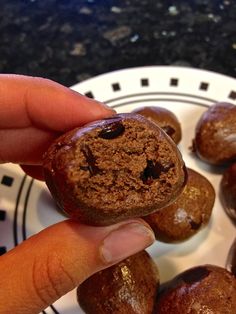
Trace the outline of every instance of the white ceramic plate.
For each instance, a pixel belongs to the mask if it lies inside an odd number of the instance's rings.
[[[229,248],[235,235],[235,228],[223,210],[218,198],[219,183],[221,178],[221,171],[214,171],[206,164],[200,161],[192,155],[189,149],[194,135],[194,128],[200,116],[207,108],[217,101],[226,101],[236,104],[236,83],[235,79],[214,73],[196,69],[164,66],[165,67],[153,66],[122,70],[102,75],[73,86],[73,89],[96,99],[102,101],[115,108],[119,112],[129,112],[135,108],[146,105],[153,105],[162,106],[174,112],[181,122],[183,137],[179,147],[187,166],[198,171],[209,179],[215,188],[217,196],[210,225],[191,239],[181,244],[165,244],[158,242],[151,246],[148,250],[159,266],[162,281],[169,279],[184,270],[195,265],[209,263],[224,266]],[[54,223],[65,219],[57,210],[44,184],[27,176],[16,165],[8,164],[0,166],[0,253],[10,249],[31,235]],[[77,304],[75,291],[72,291],[58,301],[52,306],[46,309],[43,313],[77,314],[82,313]]]

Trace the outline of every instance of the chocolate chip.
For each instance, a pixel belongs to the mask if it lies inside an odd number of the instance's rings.
[[[188,284],[192,284],[194,283],[202,280],[209,275],[210,271],[205,267],[196,267],[195,269],[191,269],[185,272],[181,275],[181,279],[186,283]]]
[[[162,165],[161,163],[150,160],[147,160],[147,165],[146,167],[140,175],[141,180],[146,184],[151,184],[153,180],[154,179],[158,179],[162,173],[165,173],[169,171],[169,169],[173,167],[174,165],[173,163],[167,164],[169,163]]]
[[[191,229],[196,230],[198,230],[200,227],[202,223],[202,221],[198,223],[196,223],[193,219],[192,221],[191,217],[189,217],[187,218],[189,223],[191,227]]]
[[[175,133],[175,129],[168,125],[164,126],[161,128],[170,136],[171,136]]]
[[[88,165],[89,166],[81,166],[80,169],[83,170],[89,170],[89,171],[91,175],[95,175],[99,173],[100,171],[100,170],[96,165],[96,160],[92,153],[91,149],[86,145],[84,145],[81,149],[81,150],[85,157],[86,161]]]
[[[100,132],[98,135],[100,137],[104,139],[112,139],[116,138],[124,133],[125,129],[124,125],[120,122],[113,122],[113,123],[106,125],[105,126]]]

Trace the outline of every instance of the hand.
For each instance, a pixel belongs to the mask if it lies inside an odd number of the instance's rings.
[[[66,220],[50,227],[33,236],[12,250],[0,257],[0,314],[12,313],[17,314],[31,314],[38,313],[63,295],[73,289],[92,274],[113,264],[145,248],[152,243],[154,239],[152,231],[141,219],[134,219],[111,226],[103,227],[96,227],[86,226],[71,220]],[[10,75],[0,75],[0,136],[1,140],[0,157],[0,162],[10,162],[22,164],[24,170],[33,177],[42,179],[41,161],[43,152],[47,149],[53,139],[62,133],[75,127],[100,118],[114,114],[114,112],[100,103],[85,97],[52,81],[38,78]]]

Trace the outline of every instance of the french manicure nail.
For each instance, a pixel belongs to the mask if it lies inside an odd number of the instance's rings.
[[[119,228],[112,231],[106,236],[100,249],[101,256],[104,261],[109,264],[117,262],[140,251],[144,249],[153,243],[155,239],[155,237],[151,229],[141,223],[134,222],[123,225],[122,224]]]

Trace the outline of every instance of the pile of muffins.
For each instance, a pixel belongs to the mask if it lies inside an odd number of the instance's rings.
[[[181,126],[176,116],[168,110],[160,107],[142,107],[131,113],[118,114],[106,119],[94,122],[65,134],[53,143],[44,157],[44,170],[47,186],[60,208],[73,218],[87,224],[100,226],[112,224],[132,217],[142,217],[152,228],[158,241],[170,243],[179,243],[192,237],[209,223],[215,200],[215,191],[210,181],[204,176],[192,169],[186,167],[177,146],[181,139]],[[78,300],[80,305],[87,314],[98,314],[115,313],[119,314],[192,313],[234,313],[236,309],[236,276],[225,269],[214,265],[201,265],[185,271],[167,283],[160,285],[158,268],[147,252],[143,251],[105,270],[99,272],[86,280],[78,289]],[[236,220],[236,106],[226,103],[217,103],[209,108],[201,117],[196,126],[192,147],[192,153],[197,155],[200,159],[214,166],[225,167],[220,186],[222,204],[230,218]]]

